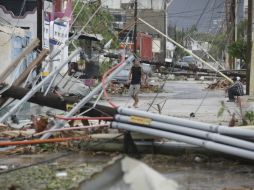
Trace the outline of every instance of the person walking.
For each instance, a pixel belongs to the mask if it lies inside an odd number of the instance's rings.
[[[142,83],[144,78],[144,74],[142,68],[140,64],[140,59],[138,58],[136,58],[133,65],[130,70],[128,77],[128,83],[130,83],[129,91],[130,95],[133,99],[134,101],[133,105],[136,109],[138,106],[139,99],[138,95],[140,90],[141,83]]]

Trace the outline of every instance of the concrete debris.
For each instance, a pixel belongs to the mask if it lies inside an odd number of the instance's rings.
[[[7,170],[8,168],[8,166],[6,165],[0,165],[0,170]]]
[[[56,177],[60,178],[64,177],[68,177],[66,176],[68,175],[66,171],[60,171],[62,172],[57,172],[56,175]]]
[[[43,131],[47,128],[48,122],[48,118],[44,116],[39,116],[37,117],[33,115],[32,114],[31,119],[33,123],[32,123],[31,127],[35,129],[36,133],[42,132]]]
[[[54,89],[56,86],[63,96],[64,95],[68,94],[71,95],[76,95],[82,97],[86,96],[89,92],[90,91],[89,86],[88,86],[83,82],[80,80],[73,77],[67,75],[65,76],[57,75],[53,85]]]
[[[10,122],[8,122],[9,127],[10,127],[17,130],[29,128],[31,126],[32,122],[31,120],[18,120],[18,124],[17,122],[13,122],[13,120]]]
[[[156,171],[149,167],[145,164],[139,161],[127,157],[122,160],[122,169],[124,173],[124,182],[130,185],[130,190],[138,190],[142,189],[151,190],[175,190],[179,187],[178,186],[176,182],[170,179],[167,179]]]

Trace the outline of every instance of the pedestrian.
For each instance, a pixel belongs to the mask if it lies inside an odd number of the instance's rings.
[[[138,106],[139,99],[138,94],[140,90],[141,83],[142,83],[144,78],[144,74],[142,68],[140,64],[140,59],[138,58],[136,58],[133,65],[130,70],[128,77],[128,83],[130,84],[129,91],[130,95],[133,99],[134,101],[133,105],[136,109]]]
[[[240,80],[240,77],[234,77],[233,80],[234,83],[228,88],[228,98],[229,98],[228,102],[235,102],[235,97],[243,96],[244,95],[243,86]]]

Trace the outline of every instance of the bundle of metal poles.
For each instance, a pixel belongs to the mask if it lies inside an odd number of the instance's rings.
[[[240,138],[247,137],[254,137],[254,131],[246,129],[232,128],[225,126],[214,125],[201,122],[192,121],[190,120],[161,115],[133,109],[129,108],[119,107],[117,111],[118,111],[118,115],[115,116],[115,121],[111,123],[113,128],[124,129],[130,131],[146,134],[169,139],[195,145],[212,150],[222,152],[228,154],[234,155],[240,157],[249,159],[254,160],[254,143]]]
[[[80,109],[82,107],[92,99],[94,95],[98,94],[102,89],[102,83],[100,83],[86,96],[77,103],[64,117],[67,118],[71,117],[77,113]],[[109,83],[118,73],[134,60],[134,56],[132,55],[130,56],[129,56],[127,60],[126,60],[109,75],[105,80],[105,84]],[[60,121],[58,122],[57,122],[55,126],[51,128],[53,130],[64,127],[64,123]],[[50,137],[51,135],[50,129],[48,132],[41,137],[41,139],[46,139]],[[63,120],[63,119],[64,118],[60,119]]]

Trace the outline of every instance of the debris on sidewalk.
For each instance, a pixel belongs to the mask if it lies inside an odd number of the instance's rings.
[[[227,80],[225,79],[219,79],[221,80],[217,80],[216,82],[209,84],[207,88],[210,89],[225,89],[229,87],[231,83]]]

